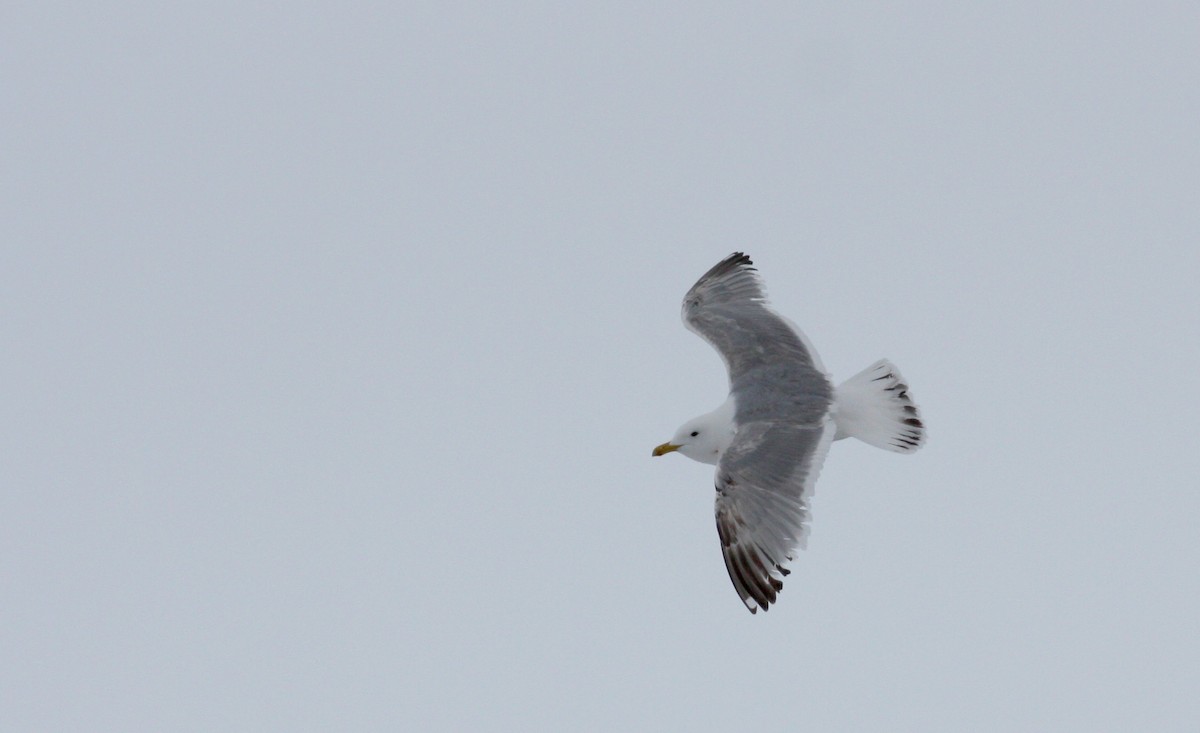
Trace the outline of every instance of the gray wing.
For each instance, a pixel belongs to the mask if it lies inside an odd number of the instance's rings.
[[[683,318],[686,325],[714,346],[726,361],[735,407],[736,438],[717,466],[716,522],[726,565],[738,595],[753,613],[774,603],[787,571],[784,565],[804,543],[808,530],[808,501],[836,428],[831,415],[833,388],[814,350],[799,329],[768,307],[763,287],[751,260],[743,253],[734,253],[707,272],[684,297]]]
[[[818,425],[803,425],[791,423],[762,422],[739,426],[738,435],[717,466],[715,510],[717,529],[727,570],[738,595],[752,613],[775,602],[784,578],[789,572],[785,565],[805,543],[809,529],[809,503],[820,469],[836,431],[836,423],[827,415]]]
[[[800,330],[769,307],[762,283],[749,257],[742,253],[735,252],[708,271],[685,295],[681,315],[686,326],[714,346],[726,362],[732,386],[749,371],[783,362],[798,369],[806,368],[824,377],[824,370],[815,351]]]

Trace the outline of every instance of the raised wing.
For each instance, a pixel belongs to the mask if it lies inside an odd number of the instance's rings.
[[[836,431],[836,426],[831,416],[827,414],[820,423],[813,425],[771,422],[762,422],[740,425],[737,436],[718,464],[715,507],[717,528],[725,564],[738,595],[752,613],[767,609],[776,599],[788,570],[785,565],[805,543],[809,529],[809,503],[820,469]]]
[[[750,258],[741,252],[735,252],[709,270],[688,292],[683,302],[682,317],[686,326],[714,346],[725,361],[733,386],[741,376],[755,368],[783,361],[792,366],[810,369],[824,377],[824,371],[815,352],[799,329],[768,306],[763,285]]]

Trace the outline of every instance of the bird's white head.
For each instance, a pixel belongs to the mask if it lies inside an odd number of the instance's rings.
[[[681,426],[670,441],[656,447],[651,455],[660,456],[673,451],[699,462],[715,465],[733,440],[735,429],[732,419],[732,400],[716,410],[688,421]]]

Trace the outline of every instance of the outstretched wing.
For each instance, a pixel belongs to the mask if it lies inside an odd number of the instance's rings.
[[[804,543],[808,531],[810,495],[836,429],[832,416],[833,388],[816,353],[799,329],[769,307],[762,283],[749,257],[738,251],[716,265],[693,286],[684,299],[682,316],[686,326],[712,344],[723,357],[729,372],[736,436],[719,462],[716,479],[716,522],[726,566],[738,595],[753,613],[774,603],[788,569],[784,566]]]
[[[741,252],[735,252],[709,270],[686,294],[682,308],[682,318],[686,326],[714,346],[726,363],[733,386],[743,374],[756,368],[783,360],[797,367],[806,367],[824,377],[824,369],[814,349],[800,330],[792,323],[775,312],[768,304],[764,287],[750,258]]]
[[[786,564],[805,543],[809,529],[809,501],[822,465],[836,431],[836,426],[831,416],[827,414],[817,425],[770,422],[754,423],[739,426],[738,436],[719,462],[716,479],[716,523],[725,563],[736,592],[750,611],[767,610],[776,599],[788,570]]]

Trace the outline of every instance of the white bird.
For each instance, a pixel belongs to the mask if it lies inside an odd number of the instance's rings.
[[[749,257],[737,251],[709,270],[686,294],[681,312],[685,325],[715,347],[726,363],[730,384],[730,395],[719,408],[684,423],[671,440],[653,449],[654,457],[676,451],[694,460],[716,465],[716,523],[725,563],[737,594],[752,613],[769,607],[776,599],[797,548],[803,548],[809,531],[809,500],[831,441],[853,436],[871,445],[901,453],[915,452],[925,442],[925,428],[901,374],[890,362],[882,359],[835,388],[814,349],[799,329],[768,306],[761,281]]]

